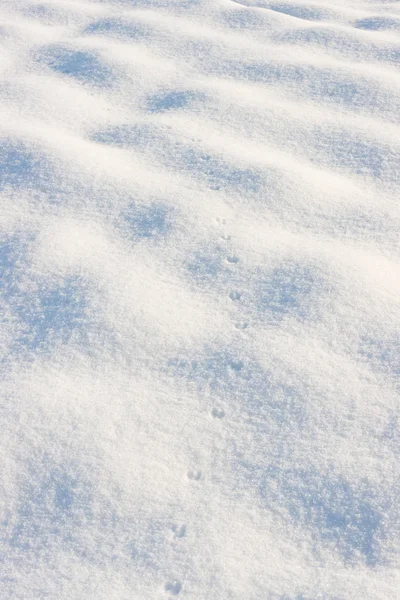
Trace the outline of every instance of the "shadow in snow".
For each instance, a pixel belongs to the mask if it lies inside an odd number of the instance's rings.
[[[114,74],[110,66],[99,56],[95,52],[80,50],[76,50],[60,45],[52,45],[43,48],[37,57],[37,61],[47,65],[51,69],[56,72],[73,78],[82,83],[103,87],[108,87],[114,82]]]

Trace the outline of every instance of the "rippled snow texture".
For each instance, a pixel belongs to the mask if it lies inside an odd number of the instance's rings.
[[[398,600],[400,592],[400,251],[400,3],[393,0],[4,0],[0,4],[0,347],[1,351],[0,598],[6,600],[161,600],[171,597],[195,600]]]

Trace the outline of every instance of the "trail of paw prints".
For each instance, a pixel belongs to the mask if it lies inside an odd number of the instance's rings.
[[[226,232],[226,227],[227,223],[226,219],[217,218],[216,221],[224,230],[220,235],[220,239],[225,242],[230,242],[232,238],[230,234]],[[229,299],[239,307],[242,296],[242,292],[236,289],[233,289],[228,292]],[[233,267],[240,267],[240,257],[233,253],[227,253],[226,257],[225,259],[227,263]],[[244,319],[245,320],[238,320],[234,325],[237,330],[244,330],[248,329],[250,324],[248,320]]]
[[[173,543],[176,544],[183,543],[185,536],[186,538],[187,528],[186,524],[175,524],[170,525],[170,535]],[[177,579],[171,579],[164,584],[164,594],[167,596],[177,596],[181,593],[183,585],[181,581]]]
[[[187,525],[183,523],[178,524],[174,523],[170,525],[170,534],[173,542],[177,544],[182,543],[186,537],[187,531]],[[183,588],[183,585],[181,581],[177,579],[171,579],[165,583],[163,592],[167,596],[179,596]],[[195,469],[189,469],[186,473],[186,478],[189,483],[195,484],[200,482],[202,478],[202,471]]]
[[[237,308],[240,308],[243,294],[242,292],[236,289],[232,289],[229,293],[228,296],[231,302],[235,304]],[[240,318],[235,321],[234,326],[237,330],[242,331],[247,330],[250,326],[249,320],[245,319],[240,319]]]
[[[201,485],[204,479],[203,471],[195,468],[189,468],[186,473],[186,478],[188,485],[196,487],[201,491]],[[182,542],[186,536],[187,528],[187,524],[173,524],[170,528],[170,532],[175,543]],[[182,590],[182,583],[177,579],[166,582],[164,589],[167,596],[178,596]],[[209,417],[217,422],[226,418],[226,410],[221,406],[216,404],[210,408]],[[219,236],[220,240],[228,244],[231,240],[231,235],[226,232],[227,221],[218,217],[216,220],[223,230]],[[234,253],[227,251],[225,259],[226,263],[235,269],[240,265],[240,257]],[[229,367],[233,372],[240,372],[244,367],[244,361],[240,359],[230,360]],[[240,302],[241,298],[241,292],[232,289],[229,293],[229,297],[232,302]],[[249,322],[245,320],[240,320],[235,325],[236,329],[241,330],[246,330],[249,326]]]

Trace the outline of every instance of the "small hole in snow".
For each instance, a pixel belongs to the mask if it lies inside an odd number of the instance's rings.
[[[235,327],[240,330],[244,330],[248,328],[249,327],[249,323],[244,321],[245,322],[239,322],[235,324]]]
[[[187,474],[188,479],[194,481],[199,481],[201,478],[201,471],[195,470],[189,470]]]
[[[235,264],[239,262],[239,258],[235,256],[228,256],[226,259],[228,263]]]
[[[241,294],[237,291],[231,291],[229,295],[230,299],[233,301],[235,301],[240,300],[241,296]]]
[[[218,419],[220,419],[224,418],[225,414],[225,412],[223,409],[216,407],[214,407],[211,412],[212,417]]]
[[[171,595],[174,596],[178,595],[180,592],[182,587],[180,582],[178,581],[171,581],[173,582],[168,582],[165,586],[165,591]]]

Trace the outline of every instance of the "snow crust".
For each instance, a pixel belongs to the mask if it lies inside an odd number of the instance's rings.
[[[1,390],[0,413],[0,598],[7,600],[155,600],[173,597],[195,600],[398,600],[400,591],[400,402],[400,209],[400,2],[379,0],[2,0],[0,4],[0,310]]]

